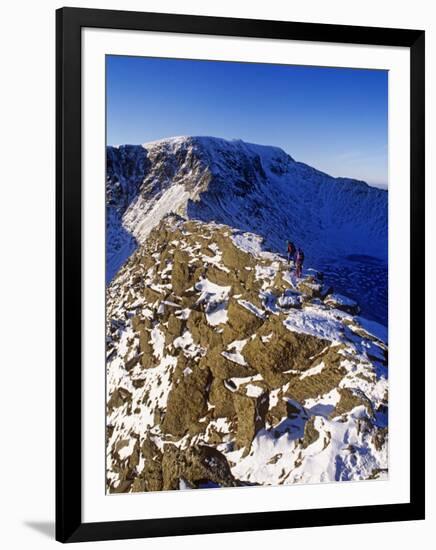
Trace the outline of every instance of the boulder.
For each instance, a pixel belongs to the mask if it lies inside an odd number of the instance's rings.
[[[118,480],[117,484],[113,483],[109,483],[108,485],[108,489],[109,493],[117,494],[120,493],[127,493],[130,491],[133,481],[130,479],[126,479],[122,480]]]
[[[284,273],[283,272],[279,270],[277,272],[273,282],[273,287],[279,291],[284,291],[290,287],[289,282],[285,281],[283,277]]]
[[[155,261],[151,255],[146,253],[140,255],[139,262],[140,264],[146,271],[151,267],[155,265]]]
[[[143,295],[148,304],[153,304],[157,301],[162,299],[162,295],[159,291],[154,290],[148,286],[145,286],[143,290]]]
[[[319,298],[323,295],[323,283],[316,281],[314,277],[309,276],[298,282],[297,286],[298,290],[308,299]]]
[[[313,361],[313,357],[324,349],[328,342],[314,336],[290,331],[284,327],[282,319],[277,316],[272,316],[265,323],[259,332],[257,337],[248,341],[243,350],[244,356],[252,368],[262,375],[265,381],[271,389],[281,386],[290,378],[286,371],[293,370],[304,370],[310,366]],[[261,336],[269,336],[268,341],[263,341]]]
[[[191,286],[192,286],[192,282],[190,277],[189,262],[190,257],[188,253],[179,249],[177,249],[174,254],[173,261],[173,266],[171,274],[171,279],[172,289],[175,295],[182,295],[184,291]]]
[[[228,312],[228,323],[224,331],[231,331],[231,336],[229,335],[232,339],[242,339],[253,334],[264,322],[264,320],[242,305],[235,299],[231,298],[229,301]]]
[[[388,429],[389,428],[386,427],[377,429],[372,437],[372,443],[377,451],[381,451],[384,445],[388,444]]]
[[[132,394],[126,388],[118,387],[112,392],[110,398],[107,403],[108,413],[110,414],[114,409],[122,406],[126,403],[131,404],[132,398]]]
[[[165,344],[167,345],[173,342],[174,339],[180,336],[183,332],[186,324],[185,321],[175,316],[174,313],[171,313],[168,318],[168,322],[167,327],[165,331]]]
[[[319,356],[308,365],[308,368],[317,367],[321,362],[325,363],[321,371],[316,374],[302,378],[298,375],[291,376],[285,396],[302,404],[306,399],[319,397],[338,387],[339,384],[347,373],[347,370],[340,365],[343,360],[343,356],[339,355],[336,350],[330,348]]]
[[[267,416],[267,420],[271,425],[275,425],[281,421],[285,418],[294,418],[303,413],[304,414],[303,410],[292,403],[287,399],[283,397],[283,393],[281,390],[278,395],[278,399],[276,405],[268,410]]]
[[[309,268],[306,270],[308,274],[316,280],[318,281],[322,281],[324,280],[324,276],[323,272],[320,271],[313,268]]]
[[[222,379],[216,378],[212,380],[209,396],[209,401],[212,406],[214,406],[213,414],[214,418],[226,417],[230,419],[236,416],[236,412],[233,399],[233,394],[230,390],[226,388]]]
[[[301,441],[301,448],[305,449],[318,440],[320,435],[319,431],[315,427],[315,423],[316,417],[312,416],[307,421],[304,428],[304,435]]]
[[[120,439],[115,442],[110,450],[110,452],[112,459],[112,470],[117,476],[116,480],[108,484],[109,493],[126,493],[131,491],[134,480],[135,479],[136,469],[139,463],[139,455],[140,451],[138,437],[139,436],[133,435],[135,442],[132,451],[129,456],[121,458],[119,453],[127,446],[130,445],[131,439]]]
[[[208,324],[205,313],[201,311],[192,310],[186,323],[186,326],[192,336],[194,341],[201,346],[210,349],[219,346],[222,342],[222,338],[221,334]]]
[[[209,351],[202,357],[199,364],[200,368],[206,368],[210,369],[212,376],[216,379],[223,380],[234,377],[243,377],[256,375],[258,372],[247,365],[241,365],[230,360],[224,357],[221,353],[226,348],[220,347],[216,347]]]
[[[146,438],[143,442],[140,449],[144,462],[144,467],[138,476],[134,479],[132,487],[132,492],[157,491],[161,491],[163,486],[162,465],[162,453],[152,440]]]
[[[329,306],[336,309],[349,313],[353,315],[357,315],[360,310],[359,306],[357,302],[347,297],[336,293],[334,293],[329,295],[324,299],[324,303]]]
[[[373,417],[373,410],[371,402],[365,394],[360,390],[348,388],[337,388],[340,395],[340,399],[335,408],[330,415],[330,418],[344,414],[349,412],[356,407],[360,406],[364,406],[367,412],[368,417],[371,418]]]
[[[244,448],[243,456],[248,455],[253,440],[258,431],[265,427],[265,421],[269,405],[269,395],[268,391],[264,391],[257,397],[251,397],[237,393],[234,394],[234,404],[237,416],[237,423],[236,444],[237,448]]]
[[[139,338],[139,343],[141,354],[141,363],[143,368],[153,368],[156,364],[156,358],[154,357],[154,353],[153,346],[150,340],[150,332],[142,326],[137,331]]]
[[[179,489],[181,481],[186,483],[189,487],[198,487],[209,482],[224,487],[236,487],[238,483],[232,474],[227,460],[223,454],[216,449],[205,445],[201,445],[182,450],[171,444],[166,444],[164,448],[162,464],[163,482],[163,490],[168,490]]]
[[[233,243],[230,238],[217,233],[217,239],[218,245],[222,253],[222,260],[224,265],[232,270],[242,270],[246,267],[253,266],[253,259],[251,255],[236,247]]]
[[[233,270],[228,272],[218,268],[213,265],[207,266],[206,275],[207,279],[211,282],[220,286],[230,286],[241,285],[236,274]]]
[[[181,438],[186,432],[197,433],[199,426],[200,420],[208,411],[207,401],[208,395],[208,387],[210,383],[210,371],[207,369],[201,369],[195,362],[187,360],[181,353],[178,359],[178,364],[177,369],[173,376],[171,389],[168,396],[166,412],[162,424],[162,430],[167,433]]]
[[[142,355],[140,354],[136,354],[128,360],[124,362],[124,368],[128,371],[132,370],[140,361],[142,359]]]

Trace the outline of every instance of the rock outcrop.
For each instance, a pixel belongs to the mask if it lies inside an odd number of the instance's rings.
[[[117,274],[107,291],[107,488],[111,492],[133,492],[222,487],[252,484],[264,485],[382,477],[387,470],[387,344],[357,315],[358,305],[326,288],[321,274],[307,269],[300,281],[283,257],[264,250],[262,240],[254,234],[236,232],[226,225],[189,221],[171,214],[158,225]]]

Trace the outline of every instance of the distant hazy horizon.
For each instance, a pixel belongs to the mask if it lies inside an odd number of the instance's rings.
[[[107,56],[107,143],[116,145],[127,144],[140,144],[180,135],[205,135],[280,147],[298,161],[306,163],[335,177],[347,177],[366,181],[369,185],[386,189],[388,180],[388,71],[208,61],[115,56]]]

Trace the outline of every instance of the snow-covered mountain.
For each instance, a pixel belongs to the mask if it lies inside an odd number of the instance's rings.
[[[388,465],[388,431],[387,332],[383,326],[360,317],[358,305],[347,297],[336,294],[316,271],[307,267],[299,280],[282,256],[265,250],[261,236],[215,222],[193,221],[168,214],[153,228],[113,279],[107,289],[107,491],[117,493],[257,485],[274,485],[386,478]],[[181,205],[189,193],[188,209],[198,205],[194,193],[203,191],[191,188],[178,167],[178,183],[169,184],[168,191],[178,186]],[[147,188],[136,189],[132,173],[132,193],[139,197],[143,193],[160,194],[152,188],[160,183],[150,181]],[[260,166],[244,179],[254,187],[261,186]],[[202,169],[194,156],[185,169],[189,175]],[[138,240],[150,228],[135,222]],[[176,174],[169,170],[168,181],[173,182]],[[133,223],[129,206],[125,218]],[[164,166],[168,166],[166,152],[162,157]],[[211,182],[204,181],[206,194]]]
[[[243,232],[249,231],[263,236],[265,248],[278,252],[284,252],[286,240],[290,239],[304,249],[307,264],[323,270],[326,276],[337,289],[359,300],[369,316],[386,323],[387,305],[387,191],[373,188],[363,182],[342,178],[334,178],[294,159],[279,148],[209,137],[177,137],[136,146],[107,147],[107,277],[108,283],[140,243],[144,243],[150,232],[166,214],[173,212],[190,219],[223,223]]]
[[[135,146],[107,147],[107,363],[107,492],[129,492],[322,482],[386,478],[388,465],[388,354],[385,299],[387,279],[387,193],[357,181],[331,177],[297,161],[278,148],[212,138],[181,137]],[[284,257],[288,238],[305,249],[306,261],[301,278]]]

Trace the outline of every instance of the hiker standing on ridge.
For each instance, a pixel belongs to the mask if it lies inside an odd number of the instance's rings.
[[[300,278],[302,274],[302,270],[304,261],[304,253],[302,249],[300,248],[299,247],[296,256],[296,274],[297,278]]]
[[[293,262],[295,257],[296,248],[293,242],[289,241],[287,241],[287,253],[288,261],[289,265],[292,259]]]

